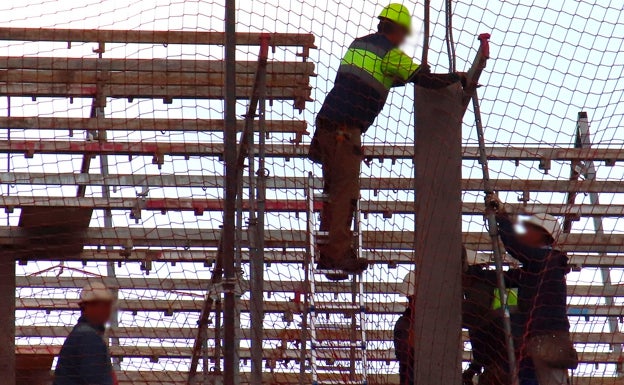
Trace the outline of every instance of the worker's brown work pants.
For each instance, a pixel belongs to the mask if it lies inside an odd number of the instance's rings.
[[[324,182],[324,192],[327,197],[321,213],[321,222],[319,230],[328,232],[328,241],[320,243],[319,248],[320,254],[326,261],[338,264],[346,258],[351,258],[355,257],[353,250],[353,232],[351,228],[353,217],[360,191],[359,181],[360,167],[362,158],[361,141],[361,130],[357,127],[339,126],[318,118],[316,131],[311,150],[311,159],[321,162]]]
[[[527,344],[527,351],[533,362],[537,378],[539,385],[568,385],[568,369],[560,367],[560,365],[553,365],[552,361],[555,357],[555,353],[566,352],[570,351],[571,344],[570,339],[569,332],[565,331],[557,331],[542,335],[534,336],[529,338]]]

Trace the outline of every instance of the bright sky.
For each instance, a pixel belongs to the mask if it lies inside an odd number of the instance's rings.
[[[558,0],[538,3],[532,0],[503,1],[455,0],[453,21],[458,70],[467,70],[478,46],[476,36],[483,32],[491,33],[492,57],[481,80],[483,87],[479,90],[487,140],[491,143],[567,147],[571,145],[578,111],[586,111],[589,116],[594,143],[619,149],[624,141],[624,131],[620,129],[624,114],[621,101],[624,97],[624,12],[616,1],[598,0],[590,1]],[[276,103],[269,111],[269,117],[286,119],[302,117],[311,123],[333,81],[339,59],[352,38],[374,31],[376,24],[375,16],[385,4],[377,0],[240,0],[238,16],[238,31],[274,31],[314,33],[318,48],[311,54],[318,76],[312,80],[314,103],[309,103],[305,112],[299,116],[287,103]],[[131,2],[120,0],[25,0],[1,2],[0,7],[0,26],[16,27],[94,28],[223,31],[221,1],[177,0],[140,0]],[[106,115],[117,117],[149,117],[220,118],[222,103],[213,101],[177,101],[168,106],[158,101],[129,102],[121,100],[108,103]],[[388,105],[364,140],[370,142],[409,143],[413,137],[413,89],[409,86],[392,92]],[[213,159],[187,161],[180,159],[168,162],[160,172],[147,158],[130,160],[117,156],[112,163],[111,173],[220,173],[221,165]],[[218,59],[222,55],[220,47],[149,47],[110,45],[106,57],[190,57]],[[144,214],[143,222],[137,225],[124,213],[115,213],[116,226],[153,227],[157,226],[213,228],[220,220],[219,214],[207,214],[197,219],[192,213]],[[88,101],[14,99],[12,103],[12,115],[88,116]],[[0,55],[91,56],[94,44],[76,45],[69,51],[64,43],[13,43],[0,47]],[[555,163],[549,175],[544,175],[535,163],[491,162],[495,177],[507,178],[568,179],[569,165]],[[19,155],[11,158],[11,172],[78,170],[80,157],[39,157],[26,161]],[[442,0],[433,0],[430,62],[436,72],[448,71],[443,25]],[[193,327],[196,315],[164,318],[159,314],[141,313],[136,316],[126,314],[122,324],[158,326],[174,325]],[[179,264],[175,267],[157,264],[153,278],[207,278],[210,270],[200,265]],[[412,166],[404,161],[393,165],[387,162],[363,169],[363,176],[410,177]],[[117,140],[137,140],[218,141],[218,135],[204,134],[192,136],[122,133]],[[400,230],[413,228],[413,218],[397,216],[388,219],[372,216],[367,223],[368,230]],[[270,160],[272,175],[300,175],[313,168],[306,161]],[[18,316],[22,323],[67,324],[68,315],[29,312]],[[149,196],[219,197],[219,190],[179,189],[151,191]],[[74,194],[74,189],[6,186],[3,191],[28,195]],[[270,216],[269,227],[275,229],[302,228],[302,220],[285,214]],[[366,278],[371,281],[395,281],[401,279],[406,270],[379,268]],[[605,180],[622,180],[623,166],[607,167],[599,165],[598,178]],[[130,360],[127,368],[167,367],[184,369],[185,365],[177,362],[153,364],[146,361]],[[274,266],[267,269],[267,276],[273,279],[301,279],[300,272],[280,270]],[[584,284],[598,283],[598,272],[592,269],[571,276],[572,281]],[[561,203],[566,198],[561,194],[540,193],[530,196],[537,203]],[[463,136],[466,143],[474,143],[476,139],[471,111],[466,114]],[[404,50],[419,59],[422,35],[417,27],[415,35]],[[482,173],[476,163],[465,161],[463,171],[465,178],[480,178]],[[483,231],[482,218],[464,217],[464,230]],[[596,331],[604,327],[604,318],[579,323],[578,329]],[[605,232],[622,233],[624,227],[621,220],[606,219]],[[137,277],[143,274],[136,266],[125,265],[117,270],[119,275]],[[411,199],[409,193],[389,192],[376,199]],[[601,203],[622,203],[622,197],[601,193]],[[575,223],[575,231],[592,232],[592,224],[586,220]],[[49,267],[47,263],[31,263],[22,271],[30,273]],[[22,295],[44,297],[54,293],[49,290],[23,291]],[[274,58],[296,60],[291,50],[279,50]],[[421,4],[404,2],[416,14],[414,24],[418,26]],[[128,290],[126,297],[147,298],[155,294]],[[91,263],[86,270],[103,275],[105,267]],[[135,196],[135,189],[121,189],[114,196]],[[239,56],[255,57],[255,49],[242,48]],[[0,101],[0,114],[7,114],[7,100]],[[391,320],[379,320],[377,327],[390,328]],[[66,132],[52,132],[52,137],[68,139]],[[13,137],[32,137],[33,133],[13,132]],[[279,144],[291,138],[275,136],[270,140]],[[281,321],[271,318],[266,321],[273,327],[282,325]],[[19,211],[6,218],[15,225]],[[464,198],[468,201],[481,199],[467,193]],[[516,201],[516,194],[507,194],[506,200]],[[614,280],[620,280],[621,272],[613,272]],[[161,292],[158,296],[185,297]],[[281,191],[276,196],[296,197]],[[588,202],[587,198],[579,197],[578,202]]]

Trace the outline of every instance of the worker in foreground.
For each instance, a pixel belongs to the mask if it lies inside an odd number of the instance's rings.
[[[399,365],[400,385],[414,385],[414,342],[412,326],[412,320],[414,308],[414,296],[412,290],[415,285],[416,275],[415,270],[411,270],[404,278],[402,288],[399,293],[406,296],[408,300],[408,306],[395,324],[394,331],[394,338],[395,354]]]
[[[81,291],[79,304],[81,311],[81,316],[66,340],[60,352],[54,378],[53,385],[117,385],[117,381],[114,373],[108,348],[104,339],[105,325],[109,320],[113,311],[114,297],[110,290],[103,284],[98,282],[93,282],[85,286]]]
[[[525,319],[524,337],[521,349],[521,358],[525,353],[532,361],[539,385],[563,385],[568,383],[568,369],[575,369],[578,365],[578,356],[571,340],[569,330],[570,326],[567,316],[567,296],[566,275],[569,271],[567,255],[555,247],[555,242],[561,232],[561,228],[556,218],[547,214],[537,214],[523,222],[524,233],[517,234],[503,204],[495,194],[491,194],[486,197],[486,207],[496,212],[500,236],[508,253],[522,263],[518,285],[518,305],[520,313]]]
[[[385,7],[379,15],[379,22],[376,33],[355,39],[341,60],[333,88],[326,97],[323,105],[316,118],[316,128],[310,149],[309,159],[322,165],[324,184],[324,192],[327,198],[321,214],[320,230],[328,233],[328,239],[319,246],[320,258],[317,262],[319,269],[341,270],[347,273],[358,274],[367,268],[367,261],[357,257],[353,244],[351,225],[360,190],[359,181],[360,165],[363,158],[361,147],[361,136],[372,124],[383,108],[391,88],[413,82],[426,87],[443,87],[462,80],[462,75],[454,74],[431,75],[427,66],[420,66],[398,48],[404,43],[412,28],[411,17],[406,7],[400,4],[393,3]],[[327,277],[338,280],[348,278],[344,273]]]

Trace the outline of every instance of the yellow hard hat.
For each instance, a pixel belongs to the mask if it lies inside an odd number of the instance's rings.
[[[406,28],[411,33],[411,16],[408,10],[404,5],[397,3],[391,3],[384,8],[377,18],[382,19],[386,19]]]

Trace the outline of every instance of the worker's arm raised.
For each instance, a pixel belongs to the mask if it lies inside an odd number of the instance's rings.
[[[393,78],[394,82],[393,86],[404,86],[421,68],[421,66],[413,62],[412,58],[399,49],[395,48],[388,52],[384,57],[382,63],[382,70],[385,75]]]

